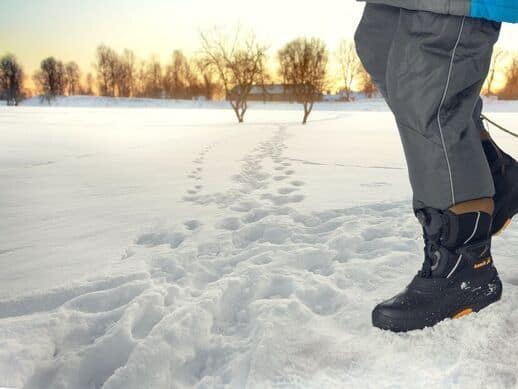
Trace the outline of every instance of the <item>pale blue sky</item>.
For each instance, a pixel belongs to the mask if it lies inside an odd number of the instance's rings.
[[[36,68],[42,58],[52,55],[64,60],[77,60],[85,70],[89,70],[97,45],[104,43],[118,49],[131,48],[144,59],[155,53],[164,60],[177,48],[195,52],[198,45],[198,31],[215,25],[226,26],[239,25],[255,30],[259,38],[269,44],[275,49],[288,40],[301,35],[316,35],[325,40],[333,50],[340,39],[351,38],[361,14],[362,5],[352,0],[263,0],[259,1],[241,0],[0,0],[0,54],[8,51],[15,53],[30,73]],[[513,48],[514,42],[513,35],[518,37],[518,26],[505,26],[501,42],[502,47]]]

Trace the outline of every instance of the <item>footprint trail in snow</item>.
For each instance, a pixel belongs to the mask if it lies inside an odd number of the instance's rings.
[[[392,335],[370,328],[370,310],[376,302],[397,292],[410,278],[420,264],[421,243],[416,237],[420,234],[406,201],[303,213],[298,206],[305,201],[305,182],[298,177],[297,169],[303,162],[285,157],[287,139],[295,134],[283,125],[242,158],[239,172],[231,177],[232,187],[222,192],[211,192],[203,177],[207,162],[219,143],[208,144],[193,161],[187,177],[192,186],[180,198],[191,207],[213,207],[214,218],[179,220],[175,227],[152,230],[138,235],[125,260],[144,259],[147,268],[129,276],[96,280],[77,287],[66,287],[39,295],[0,301],[0,350],[0,367],[9,359],[18,361],[17,368],[24,372],[27,380],[11,384],[33,388],[82,388],[251,387],[359,387],[369,382],[382,382],[387,385],[447,387],[477,380],[496,353],[518,361],[518,351],[510,341],[518,336],[512,324],[518,322],[518,282],[508,284],[504,303],[463,321],[441,323],[438,327],[409,335]],[[518,381],[512,365],[500,364],[492,374],[494,387],[510,387]],[[495,250],[507,263],[518,250],[518,232],[510,231],[505,250]],[[23,340],[27,331],[39,332],[40,343],[35,345]],[[440,366],[449,366],[446,377],[439,370]],[[429,372],[417,378],[415,371]],[[372,187],[386,185],[378,180]],[[445,378],[434,381],[434,374]]]

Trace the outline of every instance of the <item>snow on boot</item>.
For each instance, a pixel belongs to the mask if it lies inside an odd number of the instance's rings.
[[[425,242],[425,260],[422,268],[407,288],[400,294],[378,305],[374,310],[372,316],[373,325],[381,329],[402,332],[420,329],[433,326],[447,318],[459,318],[473,312],[477,312],[500,299],[502,292],[502,285],[491,255],[491,228],[492,216],[483,212],[477,212],[457,215],[449,211],[440,211],[432,209],[424,209],[415,213],[423,227],[423,234]]]
[[[500,233],[510,224],[511,220],[518,211],[518,162],[504,152],[495,144],[493,140],[490,139],[482,142],[484,150],[492,172],[496,191],[495,198],[495,209],[492,230],[493,235]]]

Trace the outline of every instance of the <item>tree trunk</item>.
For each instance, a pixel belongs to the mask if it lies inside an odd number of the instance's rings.
[[[235,104],[234,105],[231,101],[231,105],[235,113],[237,120],[238,118],[238,123],[243,123],[244,121],[244,116],[245,110],[244,112],[242,108],[240,108],[239,103]]]
[[[307,124],[307,120],[312,110],[313,106],[313,102],[304,102],[303,107],[304,105],[304,115],[302,124],[304,125]]]

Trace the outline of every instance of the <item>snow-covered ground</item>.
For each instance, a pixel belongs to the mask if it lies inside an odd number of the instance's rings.
[[[235,124],[231,111],[221,104],[139,101],[75,98],[62,100],[55,107],[41,107],[35,99],[18,108],[0,107],[0,386],[22,388],[266,388],[270,387],[333,388],[423,387],[436,388],[514,388],[518,383],[518,229],[512,228],[494,241],[494,255],[505,285],[504,300],[481,313],[411,334],[395,335],[371,328],[370,311],[377,302],[398,292],[422,265],[420,231],[410,209],[410,190],[399,140],[392,118],[382,103],[365,101],[353,104],[324,104],[318,107],[307,126],[298,125],[301,115],[298,105],[254,103],[243,126]],[[488,110],[495,119],[513,128],[518,118],[518,103],[489,102]],[[506,134],[493,133],[506,149],[518,156],[518,143]]]

